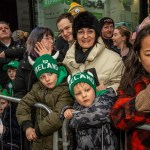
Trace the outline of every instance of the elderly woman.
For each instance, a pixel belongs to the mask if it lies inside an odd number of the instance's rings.
[[[120,81],[123,64],[121,57],[116,53],[106,48],[101,37],[100,38],[99,24],[97,18],[91,13],[87,11],[83,12],[82,12],[74,19],[73,28],[73,34],[74,38],[76,41],[74,43],[67,52],[67,53],[63,62],[64,63],[71,69],[73,75],[74,74],[91,68],[95,68],[97,73],[98,79],[101,84],[100,83],[101,88],[106,88],[111,87],[115,90],[115,92],[118,87]]]

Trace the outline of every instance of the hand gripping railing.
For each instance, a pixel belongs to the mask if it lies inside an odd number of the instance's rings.
[[[58,137],[58,131],[57,131],[53,133],[53,150],[58,150],[58,142],[59,138]],[[4,95],[0,95],[0,99],[4,99],[12,102],[19,103],[21,99],[13,97],[5,96]],[[52,111],[49,107],[43,104],[39,103],[35,103],[34,106],[38,108],[42,108],[43,109],[49,113],[53,112]]]
[[[63,146],[63,150],[67,150],[69,145],[70,145],[70,141],[67,139],[68,135],[68,121],[66,118],[63,123],[62,130],[62,138]],[[59,140],[58,135],[58,131],[57,131],[53,133],[53,150],[58,150],[58,142]],[[12,102],[19,103],[21,99],[13,97],[6,96],[2,95],[0,95],[0,98],[7,100]],[[35,103],[35,105],[34,106],[38,108],[42,108],[43,109],[49,113],[53,112],[52,111],[49,107],[43,104],[39,103]],[[150,131],[150,125],[146,124],[142,125],[136,127],[139,129]]]

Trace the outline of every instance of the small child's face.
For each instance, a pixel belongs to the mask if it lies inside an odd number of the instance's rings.
[[[8,68],[7,73],[10,79],[13,80],[15,79],[17,69],[13,68]]]
[[[0,113],[3,113],[4,109],[8,106],[8,101],[3,99],[0,99]]]
[[[57,80],[57,75],[54,73],[43,73],[40,77],[39,81],[40,79],[40,81],[45,87],[50,88],[50,89],[55,87]]]
[[[85,107],[87,107],[91,106],[94,101],[95,97],[95,92],[94,90],[89,84],[85,83],[78,83],[78,84],[74,86],[74,95],[77,102],[81,105]]]

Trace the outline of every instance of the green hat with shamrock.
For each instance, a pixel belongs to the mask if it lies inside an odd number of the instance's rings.
[[[73,77],[69,76],[68,77],[68,81],[70,93],[71,93],[74,98],[74,86],[79,83],[83,82],[89,84],[94,90],[96,94],[96,86],[93,75],[91,72],[86,72],[88,73],[84,72],[79,72],[81,73],[78,73],[72,76]]]
[[[12,61],[11,61],[7,64],[3,66],[4,71],[5,70],[8,70],[8,68],[13,68],[17,69],[19,65],[19,62],[15,60],[14,60]]]
[[[39,57],[34,61],[33,61],[29,55],[28,59],[29,61],[32,66],[33,66],[34,70],[35,73],[37,78],[39,79],[42,74],[45,73],[54,73],[58,75],[59,74],[59,70],[56,59],[52,57],[52,56],[48,54],[45,54]]]

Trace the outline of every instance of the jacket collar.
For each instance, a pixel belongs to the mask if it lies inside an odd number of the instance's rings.
[[[86,64],[91,61],[93,61],[99,54],[100,56],[101,51],[102,53],[105,48],[105,45],[101,37],[99,37],[98,40],[97,45],[96,43],[94,47],[93,47],[86,60],[85,63]],[[76,63],[75,58],[75,45],[76,41],[70,48],[68,51],[67,55],[69,56],[66,57],[66,61],[70,63],[71,63],[72,66],[76,68],[78,68],[80,64]]]

